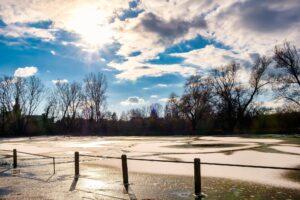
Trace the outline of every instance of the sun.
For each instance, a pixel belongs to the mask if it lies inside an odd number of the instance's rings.
[[[113,37],[113,33],[112,29],[109,24],[109,17],[101,10],[95,6],[91,5],[80,5],[70,11],[69,17],[67,21],[66,26],[75,33],[79,35],[80,39],[82,40],[82,44],[86,50],[97,50],[106,44],[111,42]]]

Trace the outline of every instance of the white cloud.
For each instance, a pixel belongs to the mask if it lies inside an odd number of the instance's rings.
[[[269,99],[271,100],[261,101],[256,103],[257,105],[268,108],[268,110],[269,108],[271,113],[276,111],[276,109],[279,109],[284,108],[285,105],[289,105],[287,103],[284,99]]]
[[[149,90],[158,88],[162,88],[175,87],[183,87],[183,83],[169,84],[159,83],[155,85],[150,87],[145,87],[141,89],[145,90]]]
[[[138,61],[139,58],[131,57],[128,60],[122,63],[118,63],[112,62],[108,64],[108,66],[121,72],[115,76],[119,79],[121,79],[134,81],[139,78],[147,76],[156,77],[158,77],[167,74],[179,74],[183,76],[188,76],[194,74],[196,71],[196,69],[192,67],[189,67],[177,64],[164,65],[154,64],[148,64],[141,62]]]
[[[64,83],[68,83],[68,80],[66,79],[58,79],[56,80],[52,80],[53,85],[54,84],[59,84],[57,83],[63,84]]]
[[[166,84],[157,84],[156,87],[163,88],[165,88],[169,86]]]
[[[208,45],[203,48],[194,50],[189,52],[181,53],[174,53],[170,55],[186,58],[185,59],[184,63],[198,66],[203,69],[207,69],[216,68],[226,65],[234,61],[241,63],[246,63],[247,61],[251,61],[251,55],[246,53],[236,53],[231,50],[229,50],[218,48],[212,45]]]
[[[159,101],[164,103],[168,102],[169,98],[163,98],[159,99]]]
[[[176,87],[183,87],[183,84],[182,83],[172,84],[166,84],[161,83],[154,85],[154,88],[161,88]]]
[[[251,75],[251,71],[250,70],[243,67],[241,67],[237,72],[236,77],[237,81],[243,84],[247,84],[246,85],[249,83]]]
[[[132,96],[134,97],[129,97],[129,98],[119,103],[122,105],[125,106],[129,106],[144,105],[146,103],[144,99],[136,96]]]
[[[281,1],[264,0],[259,2],[253,0],[243,1],[237,1],[233,0],[228,2],[226,5],[219,4],[217,9],[207,18],[209,26],[208,29],[208,37],[214,38],[219,41],[231,47],[239,53],[246,52],[256,52],[262,54],[269,54],[273,49],[275,44],[281,43],[286,40],[291,41],[297,45],[300,45],[300,37],[297,30],[300,24],[299,15],[300,4],[293,0]],[[290,18],[291,14],[293,17]]]
[[[279,1],[263,0],[258,3],[254,0],[241,1],[235,0],[205,0],[201,1],[179,0],[168,1],[154,0],[146,0],[139,3],[138,8],[145,10],[135,18],[129,18],[123,21],[119,20],[116,16],[120,16],[125,10],[129,8],[128,1],[122,0],[85,0],[67,1],[63,0],[43,1],[26,0],[20,1],[9,1],[0,1],[0,11],[2,20],[6,23],[10,25],[17,23],[32,23],[40,21],[52,21],[51,28],[54,30],[62,29],[79,35],[81,44],[83,48],[93,47],[98,49],[115,40],[121,44],[120,55],[128,55],[134,51],[141,50],[144,57],[153,57],[167,46],[193,37],[198,34],[224,43],[240,51],[264,51],[272,47],[269,45],[282,41],[286,39],[296,41],[299,45],[300,37],[298,33],[299,21],[299,2],[294,0]],[[201,22],[195,23],[200,18],[205,21],[206,26],[201,26]],[[171,41],[167,39],[169,36],[165,33],[169,33],[174,37]]]
[[[53,55],[56,55],[56,51],[52,50],[49,52]]]
[[[38,71],[38,68],[33,66],[27,66],[29,67],[18,68],[15,70],[14,75],[16,77],[27,77],[35,75]]]
[[[110,67],[119,71],[117,79],[134,80],[146,76],[160,76],[171,73],[176,73],[185,76],[192,74],[200,68],[215,67],[226,64],[232,60],[244,62],[251,60],[253,53],[270,54],[275,44],[279,44],[286,40],[300,46],[299,26],[300,26],[299,2],[295,0],[288,0],[284,1],[264,0],[259,1],[253,0],[205,0],[201,1],[181,0],[164,1],[158,0],[150,0],[140,1],[138,8],[145,11],[134,18],[129,18],[122,21],[116,18],[129,8],[128,1],[120,0],[77,0],[67,1],[63,0],[43,1],[26,0],[20,1],[0,1],[0,11],[1,19],[8,25],[0,30],[0,34],[11,37],[35,37],[50,41],[55,40],[56,31],[61,30],[67,31],[79,37],[78,41],[70,42],[61,41],[67,45],[74,45],[86,52],[96,52],[115,42],[121,46],[116,54],[125,57],[126,61],[122,63],[109,63]],[[185,58],[184,64],[167,65],[147,64],[148,60],[154,58],[168,47],[193,38],[198,35],[208,40],[214,40],[230,48],[222,49],[209,45],[202,49],[196,50],[190,52],[173,54]],[[52,21],[51,26],[47,29],[29,27],[24,23],[34,23],[41,21]],[[140,55],[133,57],[127,57],[133,52],[140,51]]]
[[[42,29],[24,26],[22,25],[17,25],[11,24],[13,25],[4,26],[6,27],[0,29],[0,35],[3,35],[7,37],[20,38],[30,38],[34,37],[42,39],[48,41],[54,40],[55,38],[53,34],[52,35],[52,30]]]
[[[109,1],[103,0],[74,0],[68,1],[62,0],[44,1],[25,0],[21,1],[0,1],[0,12],[2,20],[10,27],[17,28],[16,24],[34,23],[40,21],[52,21],[51,29],[69,31],[79,36],[79,40],[77,41],[77,45],[86,50],[90,50],[92,49],[96,50],[113,41],[114,32],[111,27],[110,22],[114,16],[119,15],[124,9],[128,8],[128,2],[121,0],[113,0]],[[29,32],[38,37],[45,36],[49,39],[48,36],[52,35],[49,29],[34,29],[29,28]],[[17,30],[18,35],[21,37],[22,35]],[[14,36],[18,36],[15,32]],[[12,33],[17,31],[12,30]]]
[[[291,41],[299,46],[300,44],[300,37],[297,30],[300,24],[300,18],[298,10],[300,4],[296,4],[293,0],[283,1],[278,1],[264,0],[258,4],[255,0],[241,1],[234,0],[204,1],[163,1],[156,0],[152,1],[143,1],[140,6],[146,11],[136,18],[116,23],[122,32],[117,39],[121,45],[121,47],[118,53],[126,57],[133,51],[142,51],[140,55],[134,58],[136,62],[124,62],[123,65],[114,68],[122,68],[121,72],[117,77],[122,79],[127,76],[134,80],[143,76],[158,76],[166,73],[148,73],[146,68],[138,71],[130,66],[143,67],[148,60],[155,57],[167,47],[192,38],[199,34],[204,38],[222,43],[229,48],[224,49],[209,45],[204,48],[185,53],[172,54],[175,56],[180,56],[186,59],[184,64],[195,66],[201,69],[206,68],[216,67],[227,64],[233,60],[246,64],[252,61],[255,53],[270,55],[275,45],[281,43],[285,40]],[[200,16],[204,16],[207,26],[197,27],[189,26]],[[169,30],[175,30],[169,34],[174,37],[171,41],[168,37]],[[177,30],[182,30],[182,34],[172,34]],[[166,65],[159,65],[158,68],[163,69]],[[152,20],[148,20],[150,15]],[[132,77],[135,72],[137,75]]]
[[[151,95],[150,98],[156,99],[160,96],[157,95]]]
[[[282,106],[286,103],[285,100],[281,99],[277,100],[273,100],[261,102],[262,106],[266,106],[265,107],[276,109],[274,108],[279,108],[284,107]]]

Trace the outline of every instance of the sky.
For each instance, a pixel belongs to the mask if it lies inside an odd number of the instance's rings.
[[[246,81],[249,77],[249,67],[258,55],[271,55],[275,45],[288,41],[299,47],[300,43],[300,0],[151,0],[53,0],[49,1],[41,0],[0,0],[0,75],[19,76],[26,77],[34,75],[42,79],[46,87],[52,88],[57,80],[68,82],[77,81],[82,81],[85,75],[91,72],[101,72],[105,74],[108,82],[107,99],[108,109],[119,113],[130,108],[144,106],[154,102],[164,104],[171,92],[182,94],[185,80],[188,76],[198,73],[203,74],[211,69],[226,65],[234,60],[238,62],[243,66],[239,73],[240,81]],[[266,96],[262,100],[267,104],[274,105]]]

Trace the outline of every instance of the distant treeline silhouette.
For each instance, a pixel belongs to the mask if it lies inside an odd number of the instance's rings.
[[[184,93],[180,96],[172,93],[164,108],[158,102],[146,107],[131,109],[118,117],[117,114],[106,110],[106,96],[107,82],[105,76],[101,73],[91,73],[85,76],[83,82],[75,82],[69,83],[62,80],[57,80],[53,89],[46,89],[39,78],[33,76],[25,78],[3,76],[0,80],[0,136],[19,136],[60,134],[97,135],[154,135],[203,134],[216,133],[220,134],[229,133],[299,133],[300,129],[300,67],[299,50],[288,42],[281,46],[275,46],[273,57],[259,56],[251,66],[247,66],[250,75],[249,81],[242,80],[241,73],[243,69],[239,64],[234,62],[215,69],[210,70],[202,74],[195,74],[187,79],[184,88]],[[259,103],[259,97],[270,95],[275,99],[285,103],[276,109],[267,108],[269,106]],[[38,107],[43,107],[43,115],[36,115]]]

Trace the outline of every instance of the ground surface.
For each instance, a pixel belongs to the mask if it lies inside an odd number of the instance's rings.
[[[74,170],[73,157],[74,151],[78,151],[82,154],[95,155],[118,156],[125,153],[128,157],[186,161],[190,161],[199,156],[203,162],[211,162],[275,166],[284,167],[300,167],[300,153],[299,138],[295,137],[264,138],[218,137],[78,137],[35,137],[37,138],[0,139],[0,198],[17,199],[129,199],[122,185],[122,175],[120,171],[120,160],[103,159],[80,156],[80,175],[79,179],[74,179]],[[299,171],[293,171],[212,166],[202,166],[202,177],[203,192],[207,195],[207,199],[300,199],[300,179]],[[128,161],[130,188],[138,199],[193,199],[193,166],[189,164],[144,162],[145,161]],[[18,151],[19,171],[13,171],[9,168],[12,161],[11,151],[15,147]],[[56,157],[56,173],[53,175],[53,168],[52,159],[38,157],[20,153],[21,151],[52,156]]]

